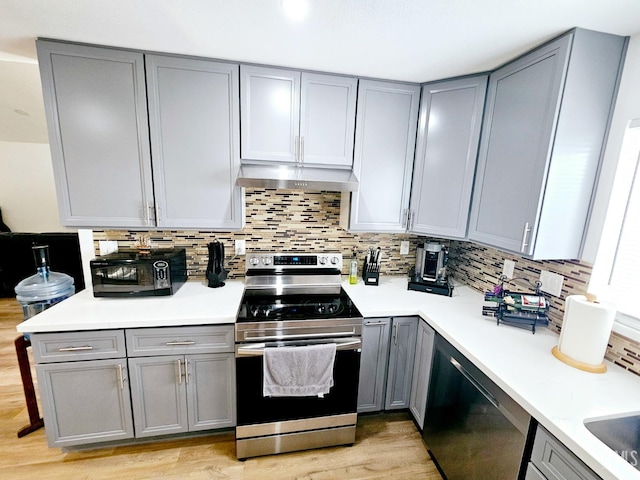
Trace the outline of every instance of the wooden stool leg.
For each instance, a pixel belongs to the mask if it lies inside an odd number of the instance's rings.
[[[19,336],[15,341],[16,352],[23,385],[24,392],[26,401],[30,424],[19,430],[17,436],[20,438],[44,426],[44,420],[40,417],[36,397],[35,390],[31,373],[30,365],[27,353],[27,348],[31,346],[31,342],[23,336]]]

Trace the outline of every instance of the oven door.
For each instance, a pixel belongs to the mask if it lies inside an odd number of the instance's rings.
[[[361,339],[357,337],[346,338],[300,341],[284,341],[280,342],[240,344],[236,345],[237,399],[237,426],[243,426],[349,414],[355,414],[357,407],[357,398],[361,349]],[[337,343],[334,370],[334,384],[329,393],[322,398],[316,397],[263,397],[263,356],[264,348],[284,346],[296,346],[309,345],[315,343]]]

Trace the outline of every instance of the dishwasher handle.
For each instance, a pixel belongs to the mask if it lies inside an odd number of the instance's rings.
[[[456,360],[452,357],[450,357],[450,363],[490,402],[495,408],[499,409],[500,407],[498,400],[479,382],[475,378]]]

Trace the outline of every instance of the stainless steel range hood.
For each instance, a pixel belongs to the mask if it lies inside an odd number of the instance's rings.
[[[318,168],[296,165],[260,165],[244,164],[240,168],[236,183],[240,187],[274,188],[281,189],[301,189],[335,191],[345,192],[358,190],[359,181],[351,169]]]

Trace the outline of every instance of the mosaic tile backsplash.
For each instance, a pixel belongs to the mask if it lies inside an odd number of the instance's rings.
[[[369,247],[382,247],[382,275],[406,275],[415,263],[416,246],[426,238],[407,234],[384,234],[349,232],[340,226],[340,193],[290,190],[247,189],[245,194],[246,208],[246,225],[242,230],[229,232],[179,231],[138,231],[116,230],[94,231],[94,239],[97,253],[99,240],[116,240],[121,248],[133,247],[142,234],[149,236],[153,248],[182,247],[187,251],[189,278],[204,279],[208,258],[207,243],[217,240],[225,244],[226,264],[231,279],[244,276],[246,256],[234,256],[235,239],[245,239],[247,252],[265,252],[277,250],[292,252],[332,251],[342,253],[344,258],[343,274],[348,274],[348,261],[354,248],[358,249],[361,266],[364,251]],[[519,256],[467,242],[445,241],[450,247],[449,271],[454,278],[481,292],[492,288],[499,280],[504,259],[514,260],[515,264],[514,278],[521,278],[509,287],[516,289],[532,288],[542,269],[563,275],[565,280],[560,298],[551,296],[550,327],[554,332],[560,332],[564,311],[564,298],[570,294],[585,294],[591,274],[591,265],[577,261],[532,261]],[[640,376],[640,344],[612,333],[606,358]],[[409,255],[401,256],[399,252],[401,240],[410,241]]]

